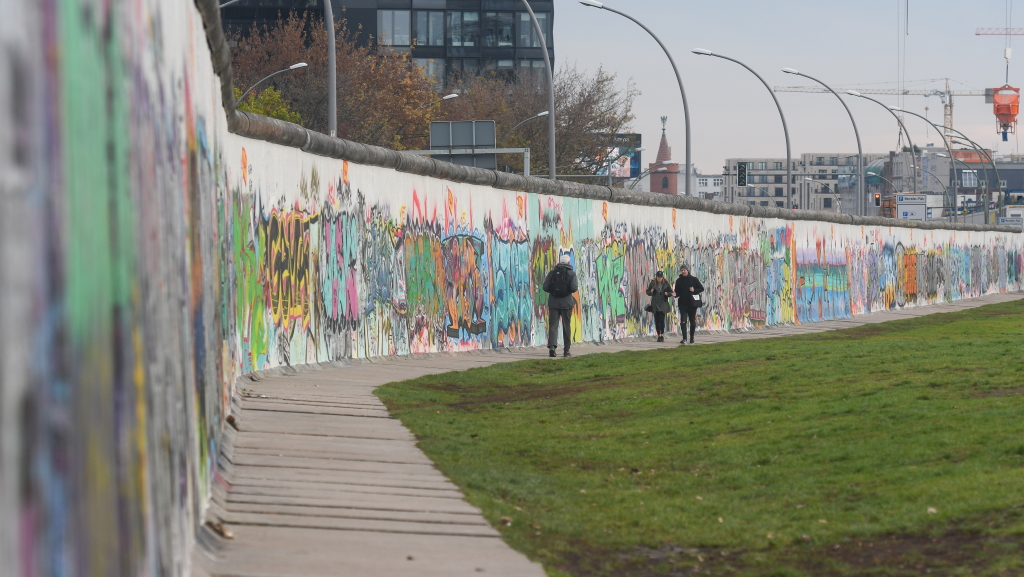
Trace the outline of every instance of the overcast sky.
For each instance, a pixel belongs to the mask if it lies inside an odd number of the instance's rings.
[[[1005,0],[909,0],[909,35],[903,36],[903,16],[907,0],[863,0],[840,2],[833,0],[610,0],[605,4],[628,13],[650,27],[666,44],[679,66],[690,107],[694,165],[705,174],[719,173],[726,157],[785,157],[785,145],[778,114],[769,94],[754,76],[733,62],[691,54],[691,48],[704,48],[741,60],[759,72],[771,86],[810,85],[812,81],[780,72],[783,67],[795,68],[836,87],[896,88],[902,75],[908,89],[944,88],[944,81],[921,82],[928,79],[950,78],[953,91],[999,87],[1005,83],[1004,36],[975,36],[976,27],[1006,27]],[[660,136],[660,116],[669,115],[668,134],[675,162],[684,162],[684,122],[681,100],[669,63],[657,44],[638,26],[616,14],[580,5],[577,0],[555,0],[555,33],[556,64],[574,63],[591,71],[602,66],[624,82],[630,78],[642,93],[636,103],[634,129],[644,137],[644,165],[653,161]],[[778,96],[787,118],[794,157],[803,152],[856,152],[856,143],[847,114],[832,95],[779,92]],[[1007,143],[1001,143],[991,105],[982,96],[955,99],[954,126],[976,141],[1003,154],[1017,153],[1017,139],[1011,134]],[[885,152],[896,148],[897,125],[890,115],[874,103],[846,97],[861,133],[864,152]],[[936,97],[882,95],[874,98],[918,112],[942,124],[942,102]],[[1016,58],[1010,61],[1010,84],[1019,87],[1024,83],[1024,36],[1011,38]],[[938,142],[938,134],[920,120],[909,116],[908,127],[916,145]],[[1020,2],[1011,24],[1024,27],[1024,2]],[[905,74],[900,72],[899,43],[906,40]]]

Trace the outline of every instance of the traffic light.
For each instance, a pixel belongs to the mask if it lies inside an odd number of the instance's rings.
[[[880,193],[875,193],[874,196],[874,206],[876,207],[880,207],[881,205],[881,197]]]
[[[741,162],[737,164],[737,186],[742,187],[747,187],[747,162]]]

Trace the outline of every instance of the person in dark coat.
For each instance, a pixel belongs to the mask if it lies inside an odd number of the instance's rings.
[[[682,339],[681,344],[686,344],[687,323],[689,322],[689,343],[693,345],[696,326],[696,313],[700,305],[698,298],[704,298],[699,296],[704,292],[704,288],[700,280],[690,274],[689,265],[683,264],[679,271],[679,276],[676,280],[674,290],[675,294],[678,298],[678,302]]]
[[[578,283],[577,276],[570,263],[571,259],[569,255],[562,255],[557,265],[548,274],[544,281],[543,290],[549,294],[547,306],[549,310],[548,345],[550,357],[556,357],[558,327],[560,320],[562,325],[564,357],[570,357],[571,335],[571,317],[577,301],[573,295],[578,291]],[[555,286],[557,277],[563,279],[564,287]]]
[[[663,271],[657,271],[654,279],[651,280],[646,291],[647,295],[651,296],[650,307],[654,317],[658,343],[664,341],[665,324],[666,314],[672,311],[672,304],[671,300],[673,295],[672,286],[666,278]]]

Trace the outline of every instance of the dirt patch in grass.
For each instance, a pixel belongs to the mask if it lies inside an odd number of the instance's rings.
[[[509,391],[500,393],[477,396],[460,401],[447,404],[451,408],[467,410],[486,405],[528,401],[544,399],[550,399],[567,396],[579,395],[597,390],[617,388],[622,386],[622,377],[608,377],[587,381],[583,381],[571,386],[545,387]]]

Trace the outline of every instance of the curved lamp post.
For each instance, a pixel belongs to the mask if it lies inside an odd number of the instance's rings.
[[[948,129],[960,135],[961,138],[969,143],[979,154],[980,158],[987,159],[993,170],[995,177],[998,194],[999,203],[997,205],[997,210],[1001,209],[1003,204],[1003,197],[1004,193],[1002,189],[1001,179],[996,165],[991,155],[984,151],[981,145],[970,139],[961,132],[952,128]],[[986,198],[985,204],[986,220],[986,224],[990,224],[989,219],[988,199]]]
[[[787,159],[786,165],[787,169],[787,206],[792,208],[792,178],[791,169],[792,165],[790,141],[787,124],[780,104],[773,90],[768,84],[760,75],[747,65],[733,58],[714,53],[708,50],[698,48],[691,51],[693,53],[699,55],[718,57],[738,64],[746,69],[757,77],[768,90],[774,101],[779,112],[784,132],[786,145]]]
[[[782,72],[804,77],[817,83],[824,87],[830,92],[839,100],[846,110],[853,125],[858,148],[858,166],[857,170],[858,182],[858,198],[855,209],[861,216],[865,213],[864,182],[864,177],[863,170],[864,166],[861,142],[858,129],[851,111],[848,107],[845,102],[830,86],[815,78],[791,68],[783,68]]]
[[[456,93],[452,93],[444,96],[426,105],[421,107],[420,110],[426,109],[445,101],[453,99],[460,95]]]
[[[948,202],[950,198],[947,186],[941,182],[940,178],[932,172],[922,167],[921,170],[935,178],[943,187],[944,191],[944,199]],[[956,210],[955,206],[953,206],[951,212],[951,213],[955,214]]]
[[[822,187],[823,186],[836,198],[837,204],[837,211],[841,213],[841,200],[839,196],[829,187],[828,183],[823,183]],[[808,181],[814,182],[814,179],[805,176],[805,180]]]
[[[912,189],[915,194],[917,193],[917,171],[919,168],[916,161],[916,153],[910,135],[903,122],[895,112],[893,108],[888,106],[877,100],[866,96],[858,92],[851,90],[847,90],[846,93],[875,103],[881,106],[893,116],[897,121],[900,128],[906,136],[910,147],[911,156],[914,173],[912,180]]]
[[[521,121],[511,128],[508,133],[510,133],[517,129],[518,127],[531,120],[549,115],[549,111],[543,111],[539,113]]]
[[[894,111],[903,112],[919,118],[923,120],[938,132],[941,137],[945,146],[946,146],[949,157],[952,161],[953,156],[950,144],[950,140],[944,132],[935,124],[926,117],[908,110],[905,110],[898,107],[888,107]],[[955,167],[951,161],[951,168],[953,172],[953,179],[951,180],[954,190],[954,202],[956,197],[957,184],[957,180],[955,176]],[[954,222],[956,222],[956,214],[954,214]]]
[[[961,160],[957,159],[953,157],[949,157],[955,174],[955,163],[959,162],[961,164],[970,172],[977,176],[978,169],[972,167]],[[956,182],[954,182],[954,205],[959,212],[959,208],[956,204],[957,198],[956,199],[957,193],[956,194],[957,187]],[[940,153],[936,156],[946,157],[946,155]]]
[[[289,67],[275,72],[265,77],[254,84],[242,94],[238,100],[234,103],[234,108],[237,108],[254,89],[262,83],[276,75],[298,69],[305,68],[308,64],[304,62],[300,62]]]
[[[689,111],[685,92],[678,69],[670,53],[662,42],[649,28],[631,16],[620,11],[608,7],[596,0],[579,0],[583,5],[609,11],[624,17],[635,23],[645,30],[660,46],[668,58],[675,74],[682,98],[685,124],[685,142],[686,152],[685,163],[686,177],[684,183],[684,192],[688,197],[691,191],[690,187],[691,165],[691,144]]]
[[[660,166],[658,167],[649,169],[641,173],[634,181],[629,187],[629,190],[633,190],[646,175],[652,175],[656,172],[663,172],[668,170],[668,168],[664,166]]]
[[[548,139],[549,152],[548,156],[549,168],[549,179],[556,180],[556,147],[555,124],[554,76],[546,41],[546,36],[537,19],[528,0],[522,0],[523,5],[530,16],[535,31],[538,35],[542,50],[548,79],[548,128],[549,132]]]
[[[230,0],[220,5],[219,4],[219,8],[223,8],[231,5],[241,1],[242,0]]]

